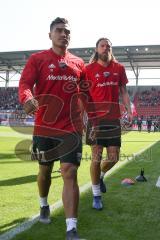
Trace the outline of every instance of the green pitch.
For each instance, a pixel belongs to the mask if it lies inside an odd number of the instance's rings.
[[[108,192],[103,195],[104,209],[102,212],[97,212],[91,209],[92,195],[90,190],[81,195],[79,214],[79,233],[86,239],[90,240],[111,239],[118,240],[153,239],[157,240],[160,236],[160,210],[159,199],[160,189],[155,187],[156,180],[160,174],[160,142],[156,142],[160,139],[160,133],[147,133],[131,132],[122,136],[122,145],[120,157],[120,161],[113,172],[106,178],[108,188]],[[17,225],[32,216],[38,213],[39,209],[36,179],[38,168],[37,162],[31,161],[28,153],[31,137],[27,132],[31,133],[31,129],[25,129],[25,134],[23,129],[16,131],[7,127],[0,127],[0,135],[1,139],[0,144],[0,210],[1,214],[0,221],[0,228],[1,234]],[[44,226],[39,223],[35,224],[31,229],[15,237],[16,240],[32,240],[37,239],[41,240],[50,239],[64,239],[65,226],[63,209],[62,208],[54,212],[52,222],[49,226]],[[80,187],[90,181],[89,167],[90,165],[90,148],[84,145],[83,152],[83,160],[78,174]],[[52,204],[61,199],[62,185],[62,180],[59,172],[52,172],[52,184],[48,202]],[[129,188],[122,187],[120,183],[123,178],[130,177],[135,178],[139,173],[141,167],[145,167],[145,174],[148,179],[148,183],[138,183]],[[133,154],[140,151],[154,143],[157,143],[147,150],[138,157],[133,157]],[[57,161],[54,170],[59,170],[59,163]],[[133,160],[129,160],[132,156]],[[120,166],[124,161],[124,165]]]

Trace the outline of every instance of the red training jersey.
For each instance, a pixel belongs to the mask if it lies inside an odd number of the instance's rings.
[[[90,93],[92,99],[95,104],[96,111],[96,115],[100,118],[100,117],[104,117],[111,120],[112,119],[117,119],[120,117],[119,102],[119,87],[128,83],[128,81],[125,70],[124,66],[116,61],[112,60],[110,63],[107,67],[105,67],[96,62],[90,64],[86,66],[86,72],[88,80],[91,82]],[[92,114],[88,116],[92,118]]]
[[[73,55],[67,51],[64,56],[59,56],[51,49],[43,51],[33,54],[29,59],[22,73],[21,78],[19,84],[19,98],[21,103],[23,103],[30,99],[34,96],[38,100],[40,108],[35,115],[35,121],[34,134],[37,135],[49,136],[62,135],[69,132],[81,131],[81,125],[80,110],[78,101],[79,85],[81,81],[85,79],[85,68],[83,60]],[[34,94],[32,93],[34,88]]]

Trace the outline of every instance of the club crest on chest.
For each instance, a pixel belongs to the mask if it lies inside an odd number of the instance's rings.
[[[109,77],[110,76],[110,72],[103,72],[104,77]]]
[[[65,61],[59,61],[58,63],[60,68],[62,69],[66,69],[67,65]]]

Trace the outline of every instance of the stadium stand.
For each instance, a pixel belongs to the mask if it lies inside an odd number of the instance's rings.
[[[160,87],[158,86],[154,87],[140,86],[137,89],[137,90],[134,97],[134,104],[136,108],[137,114],[138,116],[142,116],[146,118],[146,117],[151,116],[155,118],[156,117],[160,117]]]
[[[18,88],[16,87],[11,87],[5,88],[1,87],[0,90],[0,110],[22,110],[22,106],[19,104],[18,97]]]
[[[137,118],[139,117],[146,121],[148,117],[150,117],[154,123],[154,121],[159,121],[160,117],[160,86],[150,87],[152,86],[138,86],[136,89],[135,86],[129,86],[128,89],[131,101],[134,105],[137,113],[137,116],[134,116],[134,121],[137,121]],[[19,104],[18,95],[18,87],[10,87],[6,88],[4,87],[0,87],[0,122],[4,123],[5,121],[7,125],[6,119],[10,119],[10,123],[15,123],[15,120],[22,123],[29,124],[33,124],[34,119],[28,118],[27,117],[24,112],[21,105]]]
[[[26,116],[26,115],[23,110],[22,105],[20,105],[18,98],[18,87],[10,87],[6,88],[4,87],[0,87],[0,125],[33,125],[34,120],[33,117]]]

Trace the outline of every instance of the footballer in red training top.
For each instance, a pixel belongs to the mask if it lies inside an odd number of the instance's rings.
[[[80,110],[78,104],[78,95],[79,89],[78,85],[85,76],[84,67],[83,61],[79,58],[73,55],[67,51],[64,56],[57,55],[52,49],[47,50],[33,54],[28,61],[24,69],[20,80],[19,89],[20,101],[23,103],[34,97],[32,91],[34,84],[34,96],[38,101],[40,107],[36,114],[35,124],[35,128],[34,133],[37,134],[49,135],[58,134],[62,134],[69,131],[74,132],[76,127],[76,130],[80,130],[81,121],[80,116]],[[53,129],[58,129],[56,130],[53,133]]]

